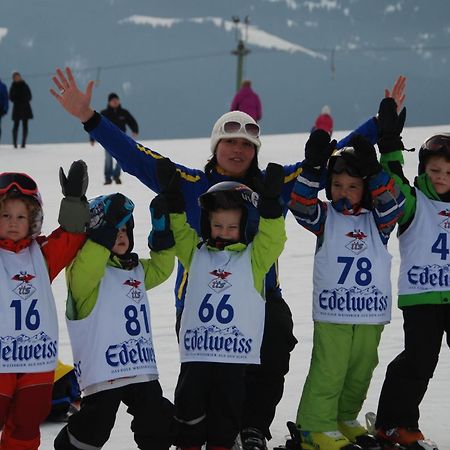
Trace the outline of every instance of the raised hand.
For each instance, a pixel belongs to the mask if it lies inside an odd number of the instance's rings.
[[[185,209],[185,204],[180,181],[180,174],[175,165],[169,158],[156,159],[156,172],[161,194],[164,194],[165,200],[167,203],[169,213],[182,213]]]
[[[354,148],[354,159],[352,159],[352,163],[356,165],[359,172],[363,178],[369,177],[378,173],[382,168],[378,161],[376,151],[374,147],[363,135],[355,134],[350,141],[350,145]]]
[[[83,122],[85,122],[93,116],[94,111],[90,106],[94,84],[92,80],[88,82],[85,92],[82,92],[78,87],[70,67],[65,69],[65,74],[59,67],[56,71],[56,76],[51,77],[59,92],[58,92],[51,87],[50,92],[67,112],[76,117]]]
[[[304,164],[311,168],[321,168],[325,166],[336,146],[336,140],[330,141],[330,135],[326,131],[319,129],[313,131],[305,145],[305,159]]]
[[[275,163],[269,163],[267,167],[263,178],[256,178],[252,181],[259,196],[258,205],[258,210],[261,216],[268,219],[281,217],[282,213],[282,208],[279,197],[281,193],[284,182],[285,173],[284,172],[283,166]]]
[[[60,183],[62,190],[63,195],[69,197],[75,197],[79,198],[84,197],[88,186],[88,169],[86,163],[82,160],[77,160],[79,161],[74,161],[71,165],[67,176],[66,176],[62,167],[60,167],[59,174]]]
[[[155,251],[159,251],[167,249],[175,245],[174,237],[170,227],[170,221],[168,204],[164,194],[158,194],[151,202],[149,207],[151,216],[152,229],[148,237],[148,245],[151,250]]]
[[[61,166],[59,172],[60,183],[64,197],[61,202],[60,207],[58,220],[61,226],[67,231],[77,233],[85,232],[90,222],[89,205],[85,196],[88,185],[88,169],[86,163],[82,160],[72,162],[67,177]]]
[[[391,92],[385,88],[385,98],[389,97],[393,98],[397,106],[397,113],[401,110],[406,97],[405,91],[406,85],[406,77],[400,75],[395,82]]]
[[[387,153],[404,149],[404,146],[402,140],[401,135],[406,119],[406,108],[404,107],[398,115],[398,109],[395,100],[391,97],[383,99],[380,103],[378,114],[378,137],[377,142],[380,153]]]

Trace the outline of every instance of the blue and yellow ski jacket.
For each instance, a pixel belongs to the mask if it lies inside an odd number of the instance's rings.
[[[84,126],[85,130],[111,154],[119,163],[124,171],[134,176],[156,193],[161,192],[157,181],[155,161],[163,156],[157,152],[140,144],[124,133],[105,118],[96,113]],[[220,182],[232,180],[245,183],[249,180],[241,179],[236,179],[220,173],[220,169],[216,168],[207,176],[203,170],[189,168],[174,162],[181,175],[181,186],[186,206],[187,223],[200,234],[200,209],[198,203],[198,197],[205,192],[213,185]],[[296,162],[292,164],[284,166],[285,178],[281,196],[284,203],[284,216],[288,213],[287,205],[290,199],[290,195],[297,177],[301,171],[301,162]],[[182,310],[187,281],[187,273],[179,262],[175,288],[176,306],[178,310]],[[273,297],[281,297],[281,290],[278,278],[276,263],[266,275],[266,299]],[[354,133],[362,134],[375,143],[377,135],[377,122],[372,118],[359,127]],[[338,143],[338,148],[347,145],[351,134]]]

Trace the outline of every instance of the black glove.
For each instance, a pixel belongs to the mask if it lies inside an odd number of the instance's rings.
[[[156,172],[157,178],[160,188],[160,192],[164,194],[169,214],[170,213],[183,213],[185,210],[185,204],[183,195],[181,190],[180,175],[176,168],[175,164],[168,158],[163,158],[156,160]]]
[[[88,172],[86,162],[79,160],[72,163],[67,176],[67,178],[62,167],[60,167],[59,176],[61,186],[64,197],[61,202],[59,213],[58,222],[66,231],[73,232],[85,232],[89,222],[89,206],[85,195],[88,184]]]
[[[397,105],[394,99],[389,97],[383,99],[380,103],[377,119],[378,129],[378,137],[377,142],[380,153],[387,153],[398,150],[403,150],[404,146],[402,140],[401,135],[404,125],[406,117],[406,108],[404,107],[398,115],[397,112]]]
[[[150,209],[152,225],[152,229],[148,237],[148,245],[151,250],[156,251],[165,250],[174,246],[175,242],[173,234],[170,228],[170,219],[169,217],[167,201],[164,194],[159,194],[150,202]]]
[[[330,141],[330,135],[326,131],[319,129],[315,129],[311,134],[305,146],[305,160],[303,164],[310,168],[321,168],[326,166],[328,160],[336,147],[336,140]]]
[[[268,163],[263,179],[255,178],[253,182],[255,188],[259,195],[258,206],[258,210],[261,216],[261,217],[269,219],[277,218],[282,216],[283,210],[279,197],[284,183],[284,179],[285,175],[283,166],[275,163]]]
[[[79,198],[84,197],[88,186],[88,172],[86,163],[82,160],[78,160],[73,162],[70,167],[67,178],[62,167],[60,167],[59,173],[59,177],[63,195],[67,197],[75,197]]]
[[[109,205],[100,226],[94,228],[89,231],[89,238],[95,242],[105,247],[110,250],[114,247],[119,230],[129,221],[132,215],[134,206],[123,194],[117,193],[111,196]]]
[[[369,177],[379,172],[382,168],[381,164],[378,161],[376,151],[374,147],[363,135],[355,134],[350,141],[350,145],[355,149],[351,164],[356,165],[356,168],[363,178]]]

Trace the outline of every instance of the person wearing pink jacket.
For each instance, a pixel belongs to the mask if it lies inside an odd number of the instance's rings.
[[[236,110],[244,112],[250,115],[257,123],[262,117],[262,109],[261,102],[259,96],[251,89],[251,80],[244,80],[239,91],[235,95],[231,104],[230,111],[234,111]]]

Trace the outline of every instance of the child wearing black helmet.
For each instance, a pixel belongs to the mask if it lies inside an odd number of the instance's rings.
[[[311,364],[303,390],[293,434],[300,435],[302,450],[380,449],[376,440],[357,420],[378,360],[377,350],[384,326],[391,319],[390,255],[386,248],[389,236],[402,212],[404,197],[386,172],[382,171],[373,146],[361,136],[355,135],[350,142],[350,146],[332,154],[336,141],[330,142],[330,135],[322,130],[315,130],[306,143],[303,170],[297,179],[289,206],[299,224],[318,236],[313,273],[313,307],[314,335]],[[318,193],[324,186],[329,203],[318,200]]]
[[[378,438],[400,448],[422,448],[418,443],[425,438],[419,428],[419,406],[424,396],[437,364],[444,332],[449,343],[450,323],[450,279],[448,275],[450,266],[449,248],[450,214],[450,133],[444,133],[432,136],[424,142],[419,151],[418,175],[411,186],[402,171],[404,146],[400,137],[405,120],[405,109],[398,115],[396,102],[390,97],[380,103],[378,115],[379,131],[378,143],[382,165],[393,177],[406,197],[405,212],[399,221],[400,270],[398,284],[398,306],[402,309],[404,324],[405,348],[388,366],[379,401],[376,424]]]
[[[163,189],[159,197],[167,204],[176,243],[176,255],[189,273],[189,280],[179,336],[181,368],[175,394],[176,445],[182,449],[199,450],[205,442],[209,450],[224,450],[232,447],[240,430],[243,412],[245,368],[247,364],[259,364],[265,314],[264,295],[264,279],[267,272],[282,252],[286,238],[282,208],[279,199],[284,177],[283,168],[275,164],[269,164],[263,181],[255,181],[259,189],[259,196],[244,184],[232,181],[219,182],[199,197],[201,212],[201,237],[187,224],[183,198],[179,185],[179,177],[174,164],[169,159],[159,159],[157,165],[159,182]],[[261,217],[257,225],[257,211]]]
[[[121,193],[97,197],[90,201],[91,222],[88,239],[67,271],[66,276],[69,293],[66,308],[66,319],[72,347],[76,375],[83,394],[80,410],[69,417],[67,426],[62,429],[54,441],[54,446],[56,450],[100,448],[107,442],[114,424],[117,411],[121,402],[125,404],[133,418],[131,426],[138,449],[166,450],[170,447],[173,405],[163,397],[159,381],[151,330],[150,309],[146,291],[164,282],[170,275],[174,266],[175,255],[173,235],[169,227],[168,217],[162,206],[153,201],[150,205],[153,227],[148,240],[151,253],[151,259],[141,259],[133,252],[133,202]]]
[[[58,319],[50,282],[70,263],[85,240],[85,228],[89,220],[88,204],[85,195],[88,182],[87,167],[83,160],[72,163],[67,178],[61,168],[60,176],[64,197],[61,204],[59,219],[60,227],[47,236],[41,235],[43,216],[42,200],[36,183],[28,174],[13,172],[0,173],[0,411],[1,449],[16,450],[37,450],[40,444],[40,425],[50,412],[53,382],[58,350]],[[72,209],[78,211],[74,216]]]

